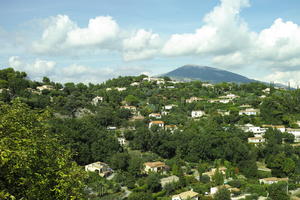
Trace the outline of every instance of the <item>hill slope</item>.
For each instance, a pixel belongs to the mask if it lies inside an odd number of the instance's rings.
[[[176,80],[198,80],[210,82],[212,83],[229,82],[244,83],[255,82],[255,80],[251,79],[248,78],[241,75],[224,70],[219,69],[205,66],[189,65],[185,65],[183,66],[178,68],[172,71],[165,74],[163,76],[167,76]]]

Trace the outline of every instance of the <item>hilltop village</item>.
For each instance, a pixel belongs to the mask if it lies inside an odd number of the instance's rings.
[[[0,153],[6,160],[0,164],[1,177],[0,186],[4,188],[0,195],[3,199],[11,197],[30,199],[31,193],[22,188],[24,183],[12,183],[11,180],[27,180],[34,174],[34,179],[45,180],[49,177],[44,174],[69,168],[73,171],[64,171],[65,175],[47,183],[41,181],[40,184],[55,190],[46,195],[61,195],[61,199],[72,199],[69,194],[73,195],[73,199],[110,200],[116,199],[139,200],[239,200],[270,199],[275,200],[298,199],[300,191],[300,90],[280,88],[270,84],[255,82],[245,84],[229,83],[213,84],[199,81],[183,82],[172,80],[168,77],[129,76],[112,79],[100,84],[67,83],[63,84],[52,82],[47,76],[40,82],[29,80],[24,72],[18,72],[9,68],[0,71],[0,97],[2,114],[0,120],[4,147]],[[44,127],[46,137],[61,149],[47,154],[43,160],[39,159],[39,164],[30,165],[22,162],[27,156],[10,156],[9,152],[25,151],[19,142],[13,146],[4,141],[10,141],[7,135],[16,130],[20,124],[29,130]],[[62,167],[52,171],[50,161],[44,161],[52,154],[57,155],[52,159],[63,158],[65,154],[69,155]],[[12,116],[24,116],[18,121],[7,122]],[[62,178],[66,180],[58,189],[54,183],[61,183]],[[35,141],[41,137],[25,136]],[[23,171],[24,167],[28,170],[33,170],[32,166],[36,167],[34,172]],[[13,137],[24,139],[24,134]],[[39,120],[47,112],[45,120]],[[39,171],[39,166],[43,166],[43,171]],[[62,177],[70,177],[70,182]],[[65,186],[67,191],[60,192]],[[14,169],[13,173],[7,169]],[[35,189],[28,186],[28,190]]]

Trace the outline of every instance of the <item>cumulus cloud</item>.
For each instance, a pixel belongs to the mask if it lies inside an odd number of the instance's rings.
[[[162,43],[162,42],[159,35],[151,32],[152,31],[147,31],[143,29],[139,29],[141,30],[136,31],[132,36],[124,39],[123,42],[123,52],[124,50],[123,57],[125,61],[127,61],[145,59],[153,57],[158,53],[161,47]]]
[[[175,34],[171,36],[162,49],[162,53],[168,56],[195,55],[223,55],[246,49],[250,44],[254,34],[248,30],[248,26],[239,16],[240,10],[244,7],[249,6],[249,0],[221,0],[221,4],[215,8],[203,18],[204,25],[193,33],[179,34]]]
[[[123,55],[124,60],[128,61],[146,59],[152,57],[157,54],[161,45],[161,40],[159,35],[143,29],[136,31],[132,34],[125,30],[122,30],[114,19],[109,16],[99,16],[90,20],[86,28],[81,28],[66,15],[58,15],[45,21],[44,23],[46,27],[40,40],[33,42],[32,49],[36,54],[57,55],[63,53],[66,55],[98,54],[102,50],[110,50],[117,51]]]
[[[26,63],[17,56],[14,56],[10,57],[8,62],[9,66],[17,70],[24,71],[26,72],[34,79],[42,78],[43,76],[47,76],[52,73],[54,72],[56,66],[56,62],[43,60],[37,59],[32,63]]]
[[[271,82],[279,83],[283,84],[288,85],[289,82],[290,86],[295,88],[299,86],[300,82],[299,78],[300,76],[300,71],[289,71],[285,72],[277,71],[265,77],[264,76],[264,80]]]
[[[56,15],[58,16],[52,17],[44,22],[46,26],[45,30],[43,32],[41,39],[32,43],[32,48],[35,53],[46,54],[55,54],[63,52],[67,54],[73,51],[80,51],[84,47],[88,48],[92,47],[94,48],[105,49],[110,48],[117,39],[118,41],[119,28],[117,23],[109,16],[102,16],[91,19],[89,21],[87,28],[81,28],[66,15]]]
[[[49,77],[51,80],[59,82],[72,82],[79,83],[77,82],[90,83],[100,83],[110,78],[120,76],[135,75],[139,75],[143,73],[149,74],[152,72],[143,67],[135,66],[128,66],[116,68],[105,67],[101,67],[97,68],[78,64],[73,64],[66,66],[58,66],[56,62],[45,60],[37,59],[31,62],[27,62],[23,60],[17,56],[11,56],[8,61],[8,65],[16,70],[25,71],[32,80],[41,80],[45,76]]]

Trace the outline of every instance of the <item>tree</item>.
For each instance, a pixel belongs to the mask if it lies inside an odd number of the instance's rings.
[[[125,171],[127,170],[128,166],[128,162],[130,158],[131,157],[127,154],[129,153],[117,153],[112,156],[111,161],[110,163],[112,168],[115,169],[119,169]]]
[[[132,95],[128,95],[125,99],[126,103],[128,103],[128,104],[133,106],[137,106],[139,102],[139,100],[136,96]]]
[[[130,194],[128,198],[128,200],[153,200],[152,195],[148,193],[140,192],[134,192]]]
[[[290,199],[288,194],[287,183],[283,182],[278,182],[280,183],[273,184],[268,187],[269,197],[272,200],[288,200]]]
[[[224,183],[224,177],[222,173],[223,172],[220,172],[217,168],[217,170],[213,176],[212,179],[216,186],[217,185],[223,185]]]
[[[154,173],[152,174],[151,174],[147,177],[146,182],[148,190],[150,190],[151,193],[155,193],[161,190],[161,186],[159,176],[159,175]]]
[[[220,188],[216,193],[214,196],[214,200],[231,200],[230,193],[230,191],[228,189],[224,188]]]
[[[29,109],[30,108],[16,99],[11,105],[0,103],[0,182],[0,193],[4,194],[13,198],[20,199],[50,199],[56,199],[60,200],[71,199],[81,199],[83,192],[83,184],[84,174],[76,164],[71,161],[71,155],[69,150],[59,144],[58,140],[49,131],[49,127],[47,120],[49,115],[48,111],[41,111],[37,112]]]

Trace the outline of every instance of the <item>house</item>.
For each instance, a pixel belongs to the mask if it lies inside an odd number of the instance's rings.
[[[144,116],[140,115],[136,115],[134,116],[129,120],[132,121],[143,120],[146,118]]]
[[[170,110],[174,107],[178,105],[171,104],[169,105],[164,106],[165,111],[166,110]]]
[[[161,111],[161,114],[164,115],[168,115],[170,113],[167,111]]]
[[[194,118],[203,117],[201,116],[205,115],[205,112],[200,110],[196,111],[192,111],[191,113],[191,117]]]
[[[116,130],[118,128],[114,126],[109,126],[108,125],[107,130]]]
[[[227,116],[230,115],[230,111],[218,110],[217,113],[223,116]]]
[[[270,92],[270,88],[267,88],[261,91],[267,94],[271,93]]]
[[[207,175],[212,181],[212,177],[216,174],[215,173],[218,171],[224,175],[226,174],[226,172],[227,168],[225,167],[220,167],[218,168],[213,168],[209,171],[201,174],[203,175]]]
[[[202,83],[202,87],[214,87],[214,85],[209,83]]]
[[[280,178],[274,177],[270,177],[268,178],[259,179],[260,184],[264,183],[265,184],[272,184],[276,183],[284,181],[282,182],[288,182],[288,178]]]
[[[285,132],[286,130],[286,129],[284,125],[262,125],[262,127],[266,128],[270,128],[280,130],[278,131]]]
[[[201,101],[204,99],[197,97],[192,97],[188,99],[186,99],[186,103],[191,103]]]
[[[264,134],[265,133],[267,129],[265,128],[264,128],[253,126],[254,127],[249,127],[249,132],[252,132],[256,134]]]
[[[144,163],[144,172],[148,174],[148,173],[152,172],[161,173],[165,173],[169,170],[169,166],[168,166],[163,162],[158,161],[156,162],[148,162]]]
[[[120,145],[122,146],[126,146],[128,143],[124,137],[118,137],[117,139]]]
[[[106,177],[113,173],[113,171],[106,163],[100,162],[96,162],[94,163],[90,163],[92,164],[85,165],[85,171],[96,172],[102,177]]]
[[[161,114],[159,113],[153,113],[149,114],[149,116],[150,118],[161,119]]]
[[[165,128],[165,130],[168,130],[172,132],[178,129],[179,128],[175,125],[166,125]]]
[[[189,200],[187,199],[192,200],[197,200],[199,199],[198,195],[199,195],[198,193],[191,190],[192,191],[188,191],[172,196],[172,200]]]
[[[238,107],[242,108],[251,108],[252,106],[248,104],[243,104]]]
[[[141,84],[138,82],[134,82],[129,85],[131,86],[139,86]]]
[[[287,127],[286,132],[291,134],[294,135],[295,139],[294,141],[296,142],[300,142],[300,129],[296,129],[288,128]]]
[[[106,91],[111,91],[113,89],[111,88],[106,88]]]
[[[124,87],[120,87],[122,88],[116,87],[118,88],[114,88],[118,91],[121,92],[126,90],[128,88]]]
[[[162,178],[160,181],[162,188],[164,188],[167,184],[174,183],[179,181],[179,177],[178,177],[174,175],[173,176],[165,177],[167,178]]]
[[[239,115],[245,115],[249,116],[253,115],[257,115],[261,112],[259,111],[261,110],[252,108],[247,108],[247,109],[239,111]]]
[[[126,106],[121,106],[122,109],[127,109],[133,112],[136,112],[137,110],[138,109],[134,106],[130,106],[124,105]]]
[[[248,143],[257,145],[258,144],[265,143],[265,138],[261,137],[249,137],[248,139]]]
[[[161,128],[164,128],[164,122],[162,121],[151,121],[149,124],[149,128],[150,128],[154,125],[156,125]]]
[[[96,96],[96,97],[92,99],[91,104],[96,106],[99,102],[102,102],[104,98],[100,96]]]
[[[219,103],[223,103],[226,104],[231,102],[232,100],[233,99],[222,98],[218,100]]]
[[[36,89],[40,91],[47,90],[52,90],[55,88],[51,85],[44,85],[42,86],[38,86]]]

